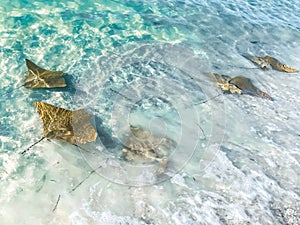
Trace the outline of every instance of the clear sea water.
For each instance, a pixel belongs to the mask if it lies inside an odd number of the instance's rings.
[[[290,74],[273,71],[259,70],[241,54],[249,54],[259,56],[270,55],[291,66],[300,70],[300,2],[295,0],[237,0],[180,0],[118,1],[100,0],[52,1],[2,0],[0,6],[0,171],[0,225],[55,224],[97,225],[126,224],[176,224],[180,225],[205,224],[300,224],[300,72]],[[99,137],[95,143],[84,145],[87,153],[71,145],[53,140],[40,142],[23,155],[19,153],[42,137],[42,123],[33,105],[32,101],[42,101],[68,109],[84,108],[93,116],[92,120],[99,133]],[[173,139],[178,144],[170,155],[165,173],[155,177],[151,166],[129,164],[119,156],[120,143],[129,131],[129,124],[143,126],[159,135]],[[220,92],[207,75],[210,71],[234,76],[241,75],[251,78],[255,85],[272,96],[274,101],[249,96],[223,95],[215,98]],[[47,69],[64,71],[69,85],[67,89],[41,90],[30,90],[20,86],[27,72],[25,57]],[[90,172],[98,168],[96,173]]]

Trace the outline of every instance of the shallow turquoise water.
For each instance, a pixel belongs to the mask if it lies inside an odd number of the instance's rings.
[[[175,0],[159,1],[6,1],[0,3],[0,75],[1,79],[0,118],[0,220],[2,224],[299,224],[300,212],[300,178],[299,108],[300,80],[299,73],[287,74],[274,71],[262,71],[246,60],[241,54],[249,54],[261,56],[268,54],[295,68],[300,69],[300,4],[296,1],[219,1],[179,1]],[[60,107],[71,109],[84,108],[93,115],[92,120],[101,134],[96,143],[88,144],[84,148],[96,150],[96,155],[78,151],[74,146],[56,141],[44,141],[34,147],[25,156],[18,154],[42,136],[42,125],[31,101],[45,101]],[[151,175],[152,169],[141,166],[133,167],[120,159],[118,153],[118,144],[128,132],[129,124],[142,125],[162,135],[174,139],[179,146],[172,152],[165,174],[158,178]],[[274,102],[250,96],[237,96],[225,95],[201,104],[220,92],[207,77],[208,72],[248,76],[261,89],[274,97]],[[26,73],[25,58],[29,58],[44,68],[65,71],[69,85],[67,89],[44,90],[14,89],[20,86]],[[93,174],[73,192],[72,189],[89,175],[90,171],[101,165],[102,169]],[[52,212],[59,196],[57,208]]]

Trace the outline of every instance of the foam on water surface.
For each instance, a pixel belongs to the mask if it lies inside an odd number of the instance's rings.
[[[163,1],[37,1],[5,0],[0,3],[0,92],[0,220],[2,224],[193,224],[300,224],[300,189],[299,96],[300,6],[287,0],[262,2],[258,1],[179,1],[175,0]],[[42,137],[42,124],[31,101],[44,101],[57,106],[72,109],[84,108],[93,115],[92,121],[100,134],[96,142],[83,146],[88,151],[83,151],[71,145],[53,140],[43,140],[24,155],[19,153]],[[155,164],[133,166],[120,156],[120,144],[129,129],[129,124],[146,127],[153,133],[173,140],[178,145],[172,150],[164,175],[155,175]],[[67,90],[30,90],[23,87],[13,90],[21,85],[26,74],[25,57],[47,69],[64,71],[70,84]],[[221,95],[215,98],[220,92],[215,84],[206,76],[209,71],[233,76],[242,75],[250,78],[257,87],[271,96],[274,101],[248,96]],[[270,55],[299,71],[291,74],[274,71],[261,71],[241,54],[259,56]]]

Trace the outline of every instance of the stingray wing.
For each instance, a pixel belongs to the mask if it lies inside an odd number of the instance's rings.
[[[236,86],[236,87],[240,89],[244,92],[256,92],[257,88],[253,85],[251,80],[248,78],[241,76],[237,76],[235,77],[231,79],[230,79],[229,83]]]
[[[38,83],[37,88],[52,88],[61,87],[65,87],[67,86],[64,78],[62,77],[48,77],[44,79],[43,82],[39,82],[39,85]]]
[[[230,76],[221,74],[214,73],[210,73],[208,74],[210,78],[218,83],[222,83],[227,82],[232,78]]]
[[[72,126],[74,133],[76,143],[80,144],[84,144],[89,142],[93,142],[95,141],[97,137],[97,133],[93,126],[89,121],[91,117],[90,114],[89,114],[82,109],[78,110],[76,110],[72,112]]]
[[[47,103],[41,102],[33,102],[38,112],[43,123],[44,132],[44,137],[59,139],[63,139],[63,140],[67,139],[63,136],[72,136],[73,132],[71,124],[72,111],[54,106]]]
[[[258,58],[248,55],[241,55],[253,63],[257,65],[260,65],[262,61],[260,58]]]
[[[213,81],[214,82],[215,82],[224,93],[228,92],[232,92],[231,88],[229,84],[229,80],[232,78],[226,75],[214,73],[210,73],[209,76]]]
[[[30,77],[30,80],[26,78],[24,86],[27,88],[50,88],[65,87],[67,86],[65,82],[65,79],[61,77],[52,77],[54,78],[40,79],[31,79]]]
[[[63,72],[61,71],[52,71],[44,69],[38,66],[34,63],[28,59],[24,59],[26,60],[26,64],[28,69],[29,76],[37,76],[43,78],[49,77],[53,77],[62,76],[63,74]]]
[[[48,71],[38,66],[34,63],[28,59],[25,59],[26,63],[26,65],[28,69],[29,75],[32,71],[34,74],[44,73],[42,72]]]
[[[241,89],[243,93],[253,95],[258,95],[268,99],[271,99],[271,97],[266,93],[258,89],[252,82],[249,78],[244,77],[240,76],[239,76],[232,78],[229,82],[229,83],[234,85],[240,89]]]
[[[27,59],[26,58],[26,63],[28,70],[28,74],[25,78],[25,82],[24,86],[28,88],[50,88],[61,87],[65,87],[66,85],[64,78],[62,77],[63,73],[62,71],[54,71],[46,70],[38,66],[31,61]]]
[[[275,58],[268,56],[266,56],[262,58],[264,59],[264,60],[269,63],[272,68],[273,69],[278,71],[291,73],[292,72],[296,72],[296,69],[290,67],[282,63]]]
[[[248,55],[244,55],[242,56],[249,60],[253,63],[258,66],[262,69],[270,69],[272,68],[270,64],[266,61],[265,62],[264,57],[253,57]]]

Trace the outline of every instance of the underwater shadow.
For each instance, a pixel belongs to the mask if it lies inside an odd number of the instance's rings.
[[[98,134],[98,136],[103,146],[110,152],[114,152],[118,146],[119,147],[121,145],[120,141],[117,140],[119,139],[112,137],[112,135],[111,130],[108,128],[103,124],[103,120],[99,117],[98,116],[94,116],[95,127]]]

